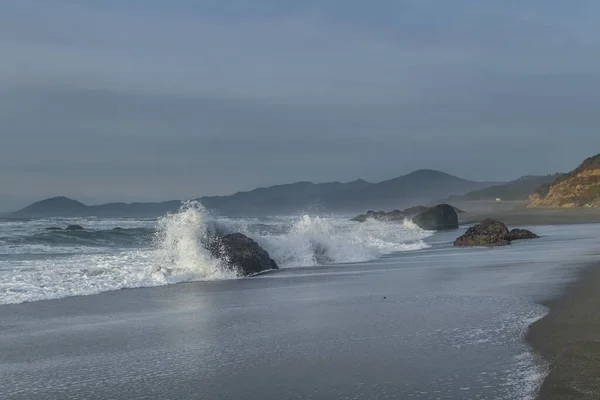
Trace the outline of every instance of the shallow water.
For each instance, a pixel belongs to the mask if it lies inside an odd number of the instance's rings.
[[[431,247],[419,251],[390,254],[365,263],[290,268],[251,279],[195,282],[151,288],[114,291],[96,295],[0,306],[0,371],[0,394],[11,399],[115,398],[120,399],[154,398],[203,399],[319,399],[342,398],[360,399],[409,398],[434,399],[530,399],[545,372],[543,360],[536,360],[521,338],[527,326],[547,311],[537,303],[557,293],[574,276],[581,265],[599,257],[594,255],[600,225],[535,227],[543,239],[519,242],[502,249],[454,249],[449,243],[459,232],[436,234],[423,240]]]

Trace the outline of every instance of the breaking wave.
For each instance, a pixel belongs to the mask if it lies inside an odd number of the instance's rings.
[[[212,256],[205,246],[215,233],[242,232],[259,243],[282,268],[369,261],[390,253],[422,249],[429,246],[422,241],[433,233],[419,228],[410,222],[396,223],[373,221],[358,223],[335,217],[300,216],[262,219],[239,219],[215,218],[198,202],[188,202],[176,213],[167,215],[155,221],[95,221],[96,228],[83,231],[45,231],[41,225],[52,221],[12,223],[8,229],[0,224],[0,304],[14,303],[97,293],[125,288],[155,286],[194,280],[216,280],[237,278],[236,273]],[[130,227],[114,230],[116,223],[129,223]]]
[[[274,259],[284,267],[311,266],[324,264],[362,262],[375,259],[383,255],[395,252],[422,249],[428,246],[421,240],[430,235],[410,222],[406,221],[401,225],[370,220],[364,223],[360,224],[340,220],[336,218],[316,217],[304,215],[297,220],[291,223],[286,233],[281,235],[272,234],[257,235],[247,231],[248,236],[252,237],[268,251]]]

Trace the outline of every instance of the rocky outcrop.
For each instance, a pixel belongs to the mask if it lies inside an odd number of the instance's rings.
[[[455,240],[454,245],[457,246],[499,246],[508,245],[513,240],[538,238],[538,236],[532,232],[524,229],[514,229],[510,232],[505,224],[500,221],[490,219],[486,219],[480,223],[471,227],[461,236]]]
[[[439,204],[416,216],[411,220],[416,224],[423,229],[428,230],[445,230],[456,229],[459,227],[458,222],[458,218],[456,210],[451,206],[447,204]]]
[[[394,210],[389,212],[381,211],[374,211],[370,210],[365,214],[360,215],[351,219],[351,221],[364,222],[369,219],[373,219],[383,221],[392,221],[403,220],[407,218],[407,215],[403,212],[399,210]]]
[[[401,221],[412,218],[433,208],[432,207],[422,206],[416,206],[401,210],[394,210],[389,212],[381,211],[374,211],[370,210],[365,214],[360,215],[355,217],[351,219],[351,221],[364,222],[369,219],[373,219],[383,221]],[[455,207],[452,207],[456,213],[464,213],[464,211],[459,209]]]
[[[414,206],[403,210],[403,213],[407,215],[409,217],[413,217],[426,211],[430,209],[430,207],[422,206]]]
[[[600,207],[600,154],[585,160],[578,168],[558,178],[554,183],[540,187],[536,192],[530,195],[526,203],[526,207],[533,208],[538,207],[545,208]]]
[[[499,221],[487,219],[478,224],[467,229],[467,231],[454,242],[454,246],[496,246],[509,244],[508,236],[509,231],[505,224]]]
[[[85,228],[79,225],[70,225],[64,230],[71,231],[78,231],[85,230]]]
[[[241,275],[246,276],[255,275],[264,271],[278,269],[278,265],[270,256],[267,251],[262,248],[253,240],[241,233],[232,233],[215,238],[208,247],[213,256],[220,259],[230,267]]]
[[[533,239],[538,238],[540,237],[536,234],[528,230],[524,229],[514,229],[509,232],[508,237],[508,241],[527,239]]]

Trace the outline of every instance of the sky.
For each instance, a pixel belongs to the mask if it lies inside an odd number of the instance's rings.
[[[0,210],[12,210],[46,197],[64,195],[92,204],[110,201],[153,201],[226,194],[261,186],[308,180],[315,182],[388,179],[422,168],[437,169],[472,180],[508,181],[528,174],[546,174],[573,169],[585,158],[600,152],[600,24],[600,1],[589,1],[369,0],[204,0],[2,0],[0,4]]]

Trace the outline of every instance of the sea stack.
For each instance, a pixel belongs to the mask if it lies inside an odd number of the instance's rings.
[[[415,216],[412,221],[424,230],[445,230],[458,229],[459,226],[458,221],[458,216],[455,208],[447,204],[439,204]]]

